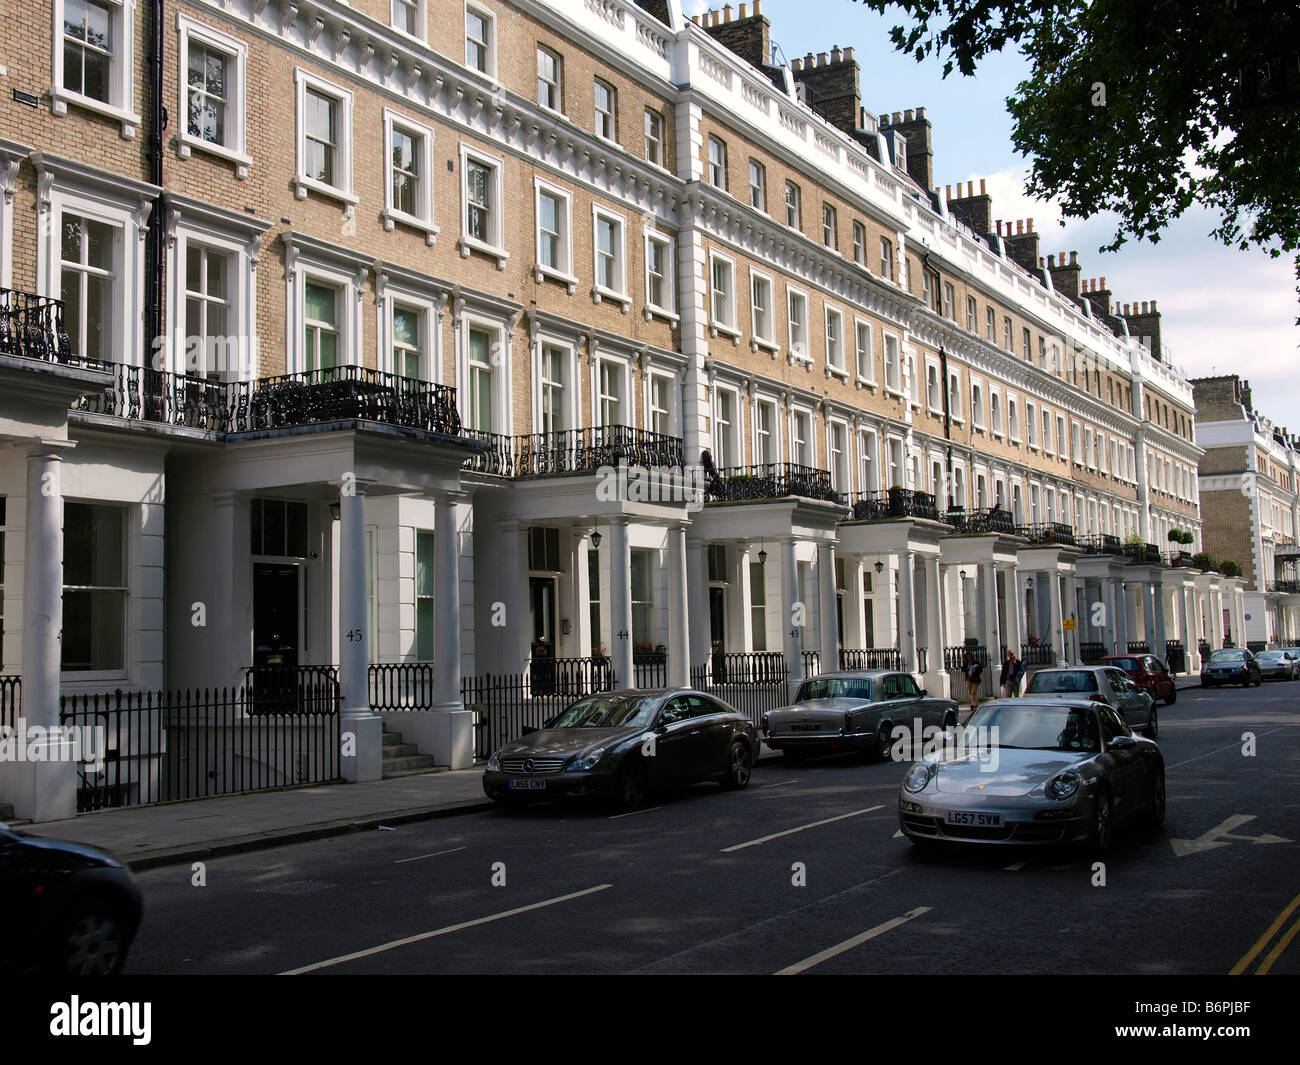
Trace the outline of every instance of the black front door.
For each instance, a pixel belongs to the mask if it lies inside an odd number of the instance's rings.
[[[299,566],[292,564],[254,563],[253,610],[254,667],[297,667],[299,660]]]
[[[709,592],[711,644],[713,652],[720,652],[725,650],[725,589],[718,587],[710,587]]]

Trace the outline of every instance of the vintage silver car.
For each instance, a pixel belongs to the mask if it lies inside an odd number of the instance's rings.
[[[912,765],[899,791],[900,830],[917,846],[945,841],[993,844],[1063,844],[1084,841],[1098,854],[1110,849],[1114,824],[1134,817],[1156,828],[1163,824],[1165,809],[1165,765],[1157,743],[1135,735],[1112,706],[1089,699],[1067,700],[1027,698],[983,703],[962,728],[952,749],[935,753]]]
[[[788,762],[797,762],[811,755],[854,750],[868,752],[882,759],[891,759],[900,749],[894,729],[915,730],[918,719],[922,729],[955,728],[958,722],[957,703],[952,699],[930,696],[909,673],[884,670],[834,672],[807,679],[800,686],[793,704],[768,712],[762,722],[763,739],[769,747],[781,751]],[[901,748],[910,748],[911,740]]]

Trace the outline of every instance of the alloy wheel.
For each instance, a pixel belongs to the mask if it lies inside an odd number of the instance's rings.
[[[883,761],[893,761],[890,723],[885,722],[880,725],[877,733],[876,744],[878,758]]]
[[[64,942],[64,959],[63,972],[69,975],[114,975],[123,965],[123,934],[118,920],[110,914],[92,913],[81,916],[68,928]]]
[[[752,770],[752,756],[747,744],[735,743],[731,749],[726,780],[726,787],[733,789],[744,788],[749,782]]]
[[[1100,855],[1108,852],[1111,846],[1112,830],[1112,813],[1110,797],[1108,791],[1102,790],[1097,797],[1094,809],[1092,837],[1091,841],[1094,852]]]

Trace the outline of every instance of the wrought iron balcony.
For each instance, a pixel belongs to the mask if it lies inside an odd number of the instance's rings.
[[[1269,590],[1275,592],[1285,594],[1300,594],[1300,581],[1296,580],[1279,580],[1272,582],[1269,586]]]
[[[682,440],[678,437],[622,425],[612,425],[510,437],[479,430],[466,430],[464,435],[490,444],[486,452],[465,461],[465,469],[508,477],[531,477],[593,473],[602,467],[616,467],[621,463],[634,467],[669,469],[684,466]]]
[[[1077,539],[1077,544],[1086,554],[1103,555],[1118,555],[1122,554],[1120,541],[1118,537],[1108,534],[1083,536]]]
[[[774,499],[795,496],[837,503],[842,502],[842,496],[832,488],[829,471],[790,463],[771,463],[749,466],[729,467],[715,471],[708,479],[706,490],[708,501],[738,501]]]
[[[992,533],[1015,534],[1016,528],[1011,512],[996,507],[964,510],[955,508],[947,511],[942,519],[954,528],[957,533]]]
[[[399,427],[458,436],[460,428],[454,389],[362,367],[348,366],[239,382],[112,364],[113,384],[100,395],[84,398],[73,409],[224,433],[258,432],[338,421],[369,420]]]
[[[1122,547],[1123,554],[1132,561],[1144,564],[1161,564],[1162,560],[1161,554],[1157,545],[1146,543],[1124,543]]]
[[[872,521],[903,517],[921,518],[936,521],[941,520],[935,498],[932,494],[898,488],[892,488],[886,491],[856,493],[851,500],[851,521]]]
[[[64,305],[61,300],[10,289],[0,288],[0,355],[4,355],[49,362],[87,364],[89,360],[78,359],[72,355],[70,342],[64,324]]]
[[[1016,530],[1017,534],[1024,537],[1032,544],[1061,544],[1069,546],[1075,546],[1075,539],[1073,527],[1069,524],[1058,522],[1043,522],[1017,526]]]

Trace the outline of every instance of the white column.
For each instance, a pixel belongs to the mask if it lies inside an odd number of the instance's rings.
[[[431,752],[437,763],[455,769],[471,768],[474,760],[474,736],[473,713],[464,709],[461,694],[461,610],[459,573],[460,541],[455,497],[450,494],[435,496],[434,556],[435,635],[434,710],[437,714]]]
[[[628,518],[615,516],[610,523],[610,597],[612,646],[611,653],[617,688],[631,688],[635,686],[631,606],[631,563]]]
[[[1075,575],[1070,571],[1063,575],[1065,590],[1065,596],[1063,608],[1062,641],[1066,656],[1061,661],[1062,663],[1078,661],[1077,642],[1080,636],[1080,624],[1078,600],[1078,588]],[[1073,620],[1075,627],[1073,631],[1065,631],[1064,621],[1068,619]]]
[[[371,711],[369,702],[365,514],[365,483],[360,481],[345,482],[340,495],[340,545],[338,578],[340,641],[340,681],[343,704],[341,726],[343,737],[341,772],[344,779],[350,782],[378,781],[382,775],[382,720]]]
[[[504,580],[503,604],[505,625],[502,633],[499,653],[500,671],[509,675],[520,675],[527,683],[532,637],[530,622],[529,583],[529,563],[527,547],[527,528],[515,521],[502,521],[499,525],[501,536],[501,550],[497,563]],[[592,638],[593,645],[601,640],[600,633],[593,633]],[[493,630],[491,638],[496,639],[497,630]]]
[[[835,574],[835,553],[833,544],[818,543],[817,552],[819,599],[820,643],[819,650],[821,672],[832,672],[839,668],[838,652],[837,597]]]
[[[1139,584],[1143,602],[1143,618],[1144,626],[1143,637],[1148,646],[1149,651],[1153,654],[1160,654],[1156,647],[1155,632],[1155,610],[1154,597],[1155,587],[1152,581],[1145,580]]]
[[[1019,592],[1016,565],[1011,565],[1003,568],[1006,604],[1005,617],[1006,625],[1005,629],[1007,646],[1020,656],[1023,642],[1022,621],[1023,602]]]
[[[846,561],[846,578],[848,603],[845,610],[845,647],[862,650],[866,647],[865,638],[864,608],[865,604],[862,567],[862,557],[854,555]]]
[[[1194,615],[1194,590],[1190,595],[1186,586],[1182,585],[1178,589],[1180,612],[1180,621],[1187,665],[1187,671],[1191,673],[1198,672],[1201,664],[1197,639],[1197,630]]]
[[[731,588],[734,592],[734,596],[729,596],[732,617],[728,618],[727,623],[729,630],[740,640],[732,643],[735,650],[752,653],[754,644],[752,628],[752,590],[750,580],[750,547],[745,544],[737,544],[735,552],[735,561],[731,579]]]
[[[795,542],[793,538],[786,538],[781,541],[782,624],[784,656],[788,673],[788,681],[792,698],[803,678],[802,651],[803,625],[794,623],[804,619],[795,617],[794,606],[799,600],[798,582],[795,551]]]
[[[1166,655],[1167,632],[1166,627],[1165,597],[1166,593],[1163,582],[1156,582],[1155,586],[1154,621],[1155,645],[1151,647],[1152,652],[1163,661]]]
[[[899,644],[902,654],[903,670],[914,673],[918,669],[917,654],[914,565],[916,555],[910,550],[905,550],[899,557]]]
[[[686,576],[685,581],[688,599],[688,643],[682,649],[682,653],[688,656],[687,668],[711,667],[710,624],[705,542],[689,536],[686,540]]]
[[[1054,569],[1047,572],[1046,577],[1048,582],[1051,619],[1050,634],[1058,662],[1064,664],[1068,658],[1063,622],[1064,618],[1060,574]]]
[[[1129,597],[1124,584],[1123,577],[1113,578],[1116,600],[1115,622],[1116,626],[1116,654],[1126,654],[1129,637],[1128,618],[1128,601]]]
[[[1223,620],[1221,602],[1221,593],[1219,589],[1212,587],[1208,594],[1212,637],[1211,642],[1212,649],[1218,649],[1222,647],[1223,641]]]
[[[688,613],[687,547],[685,523],[672,523],[668,529],[668,577],[669,585],[668,604],[669,614],[668,683],[672,686],[687,686],[690,682],[690,625]]]
[[[599,642],[599,634],[590,632],[590,603],[592,598],[589,577],[590,529],[573,529],[573,590],[574,600],[572,611],[576,647],[578,656],[590,655],[592,646]]]
[[[943,584],[942,567],[938,556],[928,556],[924,558],[925,576],[925,621],[924,628],[927,652],[926,689],[932,696],[949,697],[948,678],[944,665],[943,602]]]

